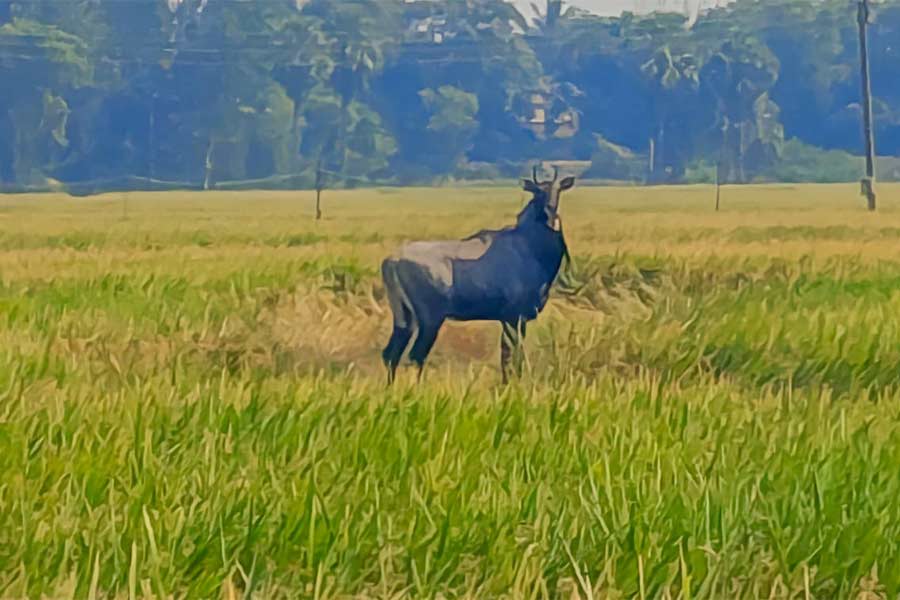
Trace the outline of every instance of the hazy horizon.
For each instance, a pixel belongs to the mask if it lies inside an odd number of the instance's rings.
[[[722,2],[718,0],[565,0],[564,7],[575,7],[602,15],[615,16],[627,11],[642,12],[650,12],[655,8],[687,12],[716,5]],[[536,5],[543,11],[548,0],[509,0],[525,15],[530,17],[533,13],[532,4]]]
[[[635,0],[570,0],[565,3],[568,6],[574,6],[586,10],[602,14],[615,15],[627,10],[634,10],[635,6],[638,2]],[[546,0],[511,0],[523,14],[529,15],[533,12],[530,5],[535,4],[543,11],[546,5]]]

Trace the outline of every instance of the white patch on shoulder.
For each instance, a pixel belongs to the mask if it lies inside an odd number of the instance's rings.
[[[399,249],[394,258],[411,262],[425,267],[435,282],[446,287],[452,286],[453,280],[452,259],[477,260],[485,254],[490,246],[488,242],[479,238],[462,241],[423,241],[409,243]]]

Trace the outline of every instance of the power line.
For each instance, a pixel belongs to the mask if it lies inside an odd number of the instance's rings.
[[[150,51],[159,53],[158,58],[133,58],[105,55],[97,59],[104,62],[126,64],[158,65],[161,60],[171,58],[174,64],[202,66],[220,66],[234,64],[234,61],[217,60],[202,61],[178,59],[179,54],[189,56],[199,54],[226,56],[239,56],[247,54],[260,53],[278,63],[292,67],[317,67],[332,57],[326,57],[316,62],[299,62],[290,58],[303,50],[288,48],[239,47],[233,48],[183,48],[144,46],[136,48],[137,51]],[[391,59],[385,61],[384,66],[411,64],[487,64],[513,62],[513,57],[491,56],[455,56],[433,57],[422,55],[416,56],[406,52],[399,52]],[[54,50],[38,45],[11,43],[0,38],[0,58],[18,58],[24,60],[55,62],[45,56],[20,54],[12,55],[4,52],[4,48],[22,51],[43,50]],[[347,61],[331,61],[337,66],[348,66]],[[476,42],[470,42],[469,48],[481,48]]]
[[[473,64],[498,63],[503,61],[491,59],[486,60],[445,58],[447,59],[416,59],[409,61],[395,61],[388,64],[392,66],[414,64],[425,65],[448,64]],[[100,57],[99,61],[107,64],[126,65],[160,66],[160,62],[166,57],[162,57],[158,60],[125,59],[106,57]],[[220,67],[241,64],[233,61],[204,61],[206,62],[179,60],[175,59],[172,66]],[[7,54],[0,52],[0,60],[9,59],[49,64],[58,62],[44,56],[31,56],[20,54]],[[317,65],[313,63],[294,63],[286,61],[283,66],[300,67],[310,67]]]

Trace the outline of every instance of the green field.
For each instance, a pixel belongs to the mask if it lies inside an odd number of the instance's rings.
[[[310,193],[115,194],[89,199],[43,196],[0,196],[0,598],[677,598],[897,598],[900,593],[900,223],[900,187],[882,187],[878,214],[867,214],[855,186],[725,187],[722,212],[714,213],[711,188],[582,188],[563,197],[561,209],[575,262],[528,338],[526,375],[509,387],[500,386],[496,324],[454,325],[443,331],[422,386],[406,368],[396,388],[386,389],[379,354],[391,325],[377,271],[381,259],[404,239],[456,237],[510,222],[524,196],[511,188],[326,192],[324,221],[315,223]]]

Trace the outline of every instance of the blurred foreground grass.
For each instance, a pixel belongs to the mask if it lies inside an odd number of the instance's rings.
[[[394,390],[385,390],[378,356],[390,324],[376,269],[382,257],[405,238],[454,237],[509,223],[524,197],[513,189],[380,190],[325,193],[325,221],[312,222],[312,196],[306,193],[118,194],[83,200],[43,196],[0,197],[0,597],[319,597],[443,597],[896,598],[900,587],[900,187],[882,187],[880,213],[866,214],[852,186],[725,188],[722,213],[712,212],[710,188],[580,189],[564,197],[562,209],[575,264],[529,337],[527,376],[509,388],[498,386],[495,325],[454,325],[443,333],[424,385],[415,387],[409,373]]]

